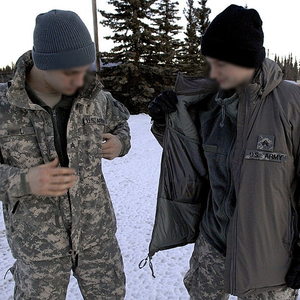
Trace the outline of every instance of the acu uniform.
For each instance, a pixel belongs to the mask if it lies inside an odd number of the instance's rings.
[[[85,299],[123,299],[125,292],[125,279],[121,254],[115,235],[116,231],[116,221],[112,205],[101,167],[101,147],[104,133],[111,133],[119,138],[122,144],[121,157],[130,150],[130,135],[127,120],[130,114],[125,107],[102,89],[102,85],[97,81],[87,82],[87,86],[73,98],[63,96],[61,102],[52,110],[43,103],[26,84],[26,75],[33,66],[30,50],[19,59],[11,86],[4,84],[0,84],[0,149],[1,153],[0,178],[0,198],[2,202],[8,242],[16,262],[11,269],[16,283],[15,290],[15,299],[65,299],[71,268],[77,280],[82,293]],[[75,186],[69,190],[67,195],[56,197],[36,196],[31,194],[26,177],[27,171],[32,167],[50,162],[58,155],[60,163],[75,169],[79,179]]]

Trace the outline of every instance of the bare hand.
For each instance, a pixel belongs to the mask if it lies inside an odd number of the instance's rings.
[[[58,168],[58,158],[55,158],[52,162],[42,165],[34,167],[30,169],[27,174],[27,179],[29,183],[30,188],[33,195],[42,196],[53,196],[51,197],[60,196],[66,194],[69,189],[74,186],[75,182],[77,181],[77,177],[75,174],[75,170],[70,168]]]
[[[105,140],[105,141],[102,146],[102,157],[109,160],[112,160],[120,155],[122,148],[122,144],[118,137],[114,135],[107,133],[108,134],[103,134],[103,140]]]

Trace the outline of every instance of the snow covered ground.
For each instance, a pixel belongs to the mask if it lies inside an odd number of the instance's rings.
[[[189,259],[193,249],[193,245],[160,252],[154,256],[153,261],[156,279],[152,278],[150,270],[148,266],[141,270],[138,267],[140,260],[146,257],[154,221],[156,202],[156,196],[160,167],[161,149],[150,132],[150,118],[146,115],[137,115],[130,118],[130,123],[132,138],[132,148],[129,154],[122,158],[118,158],[113,161],[104,161],[103,171],[110,191],[115,210],[118,223],[118,239],[122,250],[127,280],[127,291],[126,300],[188,300],[189,298],[182,281],[185,273],[188,269]],[[6,271],[14,262],[6,241],[2,212],[0,214],[0,300],[12,300],[13,288],[14,284],[11,274],[7,274],[6,279],[3,278]],[[68,293],[67,300],[82,300],[75,278],[71,277]],[[231,296],[230,300],[237,299]]]

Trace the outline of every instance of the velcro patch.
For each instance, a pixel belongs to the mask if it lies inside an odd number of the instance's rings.
[[[262,135],[260,134],[258,138],[257,149],[259,150],[268,151],[272,152],[274,148],[275,138],[275,136],[269,135]]]
[[[105,124],[105,120],[101,118],[94,116],[84,116],[83,119],[83,123],[84,125],[89,124]]]
[[[245,159],[252,160],[256,160],[267,161],[283,163],[286,161],[287,157],[287,155],[282,153],[277,153],[271,152],[273,153],[260,151],[254,150],[246,150]]]

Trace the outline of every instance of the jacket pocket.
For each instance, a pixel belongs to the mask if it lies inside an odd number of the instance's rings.
[[[64,227],[61,214],[57,205],[58,201],[57,199],[46,197],[42,199],[31,195],[23,197],[12,205],[9,204],[10,208],[7,216],[6,225],[9,233],[8,236],[9,243],[15,258],[22,258],[27,259],[30,255],[34,255],[30,258],[34,260],[48,259],[56,255],[66,254],[69,244],[67,233]]]
[[[43,162],[37,138],[35,134],[18,134],[14,135],[9,135],[0,137],[0,143],[2,155],[5,163],[15,167],[24,168],[29,168],[35,165],[44,163]]]

